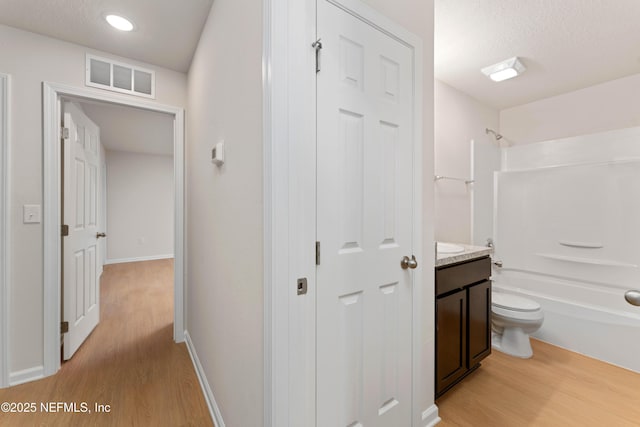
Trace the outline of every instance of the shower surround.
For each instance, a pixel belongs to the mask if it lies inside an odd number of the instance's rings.
[[[502,150],[502,169],[495,174],[495,204],[494,208],[495,260],[502,261],[502,267],[493,267],[494,290],[530,297],[540,303],[545,313],[545,324],[534,336],[545,341],[640,373],[640,308],[626,303],[624,295],[629,290],[640,289],[640,128],[628,128],[614,131],[511,147]]]

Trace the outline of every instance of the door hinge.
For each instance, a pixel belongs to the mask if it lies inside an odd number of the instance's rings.
[[[320,50],[321,50],[323,46],[320,38],[311,45],[315,50],[315,54],[316,72],[317,74],[320,70]]]
[[[61,235],[64,236],[68,236],[69,234],[69,226],[67,225],[62,225],[61,228]]]
[[[63,139],[68,139],[69,137],[69,128],[63,127],[60,130],[60,137]]]
[[[65,321],[64,321],[62,322],[61,323],[61,333],[68,333],[69,329],[69,322]]]
[[[316,265],[320,265],[320,242],[318,241],[316,241],[315,246],[315,261]]]

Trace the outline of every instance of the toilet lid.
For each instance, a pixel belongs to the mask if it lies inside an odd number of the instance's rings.
[[[527,312],[536,311],[540,309],[540,305],[536,302],[532,300],[513,295],[501,293],[492,293],[492,305],[498,307],[508,310],[516,311],[520,311]]]

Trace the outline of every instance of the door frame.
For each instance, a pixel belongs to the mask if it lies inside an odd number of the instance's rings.
[[[10,88],[11,78],[9,74],[0,73],[0,388],[7,387],[9,383],[9,350],[8,346],[9,334],[8,322],[9,316],[9,282],[10,278],[9,269],[10,265],[9,258],[10,231],[9,222],[9,149],[10,127]]]
[[[174,119],[174,291],[174,342],[184,342],[184,268],[185,264],[184,203],[185,162],[184,153],[184,108],[135,99],[121,95],[114,95],[94,89],[77,87],[49,82],[43,82],[43,205],[44,273],[44,376],[54,375],[60,369],[61,269],[61,257],[60,208],[61,204],[60,171],[60,151],[59,146],[61,122],[61,97],[72,97],[143,109],[173,115]]]
[[[263,57],[264,173],[264,426],[315,425],[316,401],[315,364],[315,338],[316,314],[315,309],[316,163],[316,118],[315,53],[311,45],[316,39],[316,0],[263,0],[264,32]],[[425,259],[422,250],[422,122],[423,73],[422,64],[422,40],[359,0],[326,0],[408,46],[413,53],[414,65],[414,131],[413,238],[414,254],[422,265],[414,271],[413,285],[412,360],[412,425],[430,425],[437,421],[437,409],[433,403],[433,384],[428,384],[429,370],[433,371],[433,331],[428,330],[434,319],[424,319],[431,311],[425,306],[434,299],[425,288],[422,271],[431,272],[435,261]],[[307,277],[309,293],[298,297],[294,289],[298,277]]]

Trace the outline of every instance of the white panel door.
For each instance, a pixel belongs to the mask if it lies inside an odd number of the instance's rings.
[[[98,218],[100,179],[100,154],[99,129],[75,104],[64,102],[64,125],[69,131],[68,138],[64,138],[64,163],[63,167],[64,193],[63,220],[69,229],[68,237],[63,237],[63,319],[69,323],[69,331],[64,334],[63,351],[63,360],[69,360],[99,322],[99,300],[100,294],[99,281]]]
[[[413,282],[411,269],[401,269],[401,258],[412,255],[413,216],[413,59],[411,50],[398,41],[326,0],[318,0],[318,37],[322,39],[321,70],[317,75],[317,195],[318,199],[317,238],[321,246],[321,258],[317,270],[317,427],[410,426],[412,401],[412,292]]]

